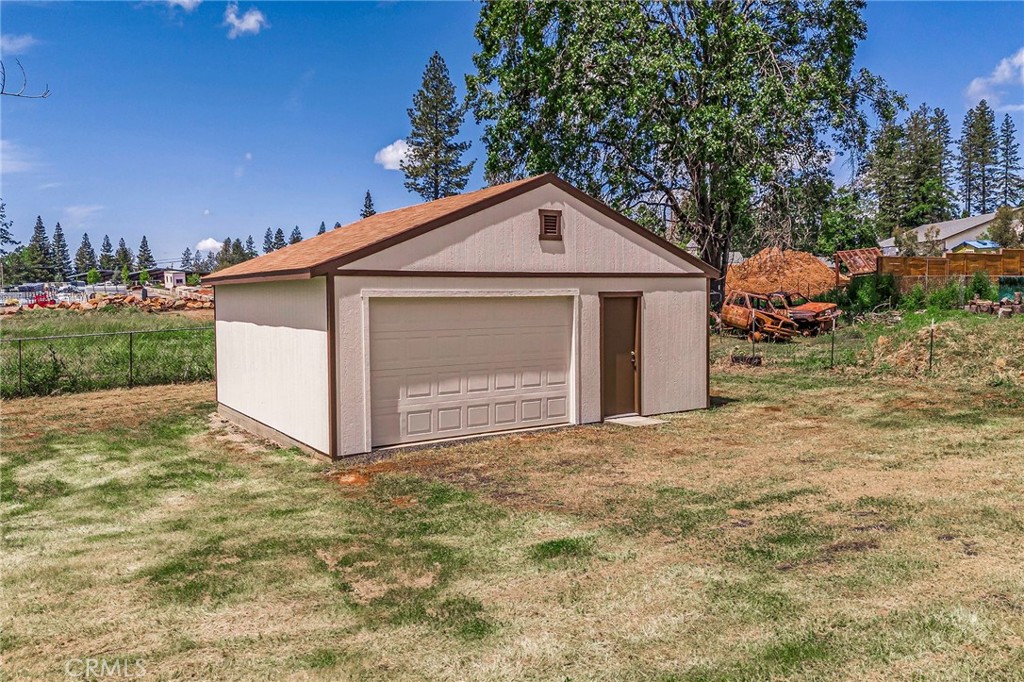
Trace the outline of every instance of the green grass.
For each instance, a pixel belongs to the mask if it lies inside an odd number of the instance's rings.
[[[127,307],[102,309],[85,313],[61,310],[24,312],[5,318],[0,335],[0,396],[37,395],[86,391],[133,385],[151,385],[209,380],[213,378],[214,360],[214,342],[211,321],[194,319],[174,314],[151,314]],[[125,331],[156,332],[135,334],[131,340],[126,334],[50,339],[40,337],[114,333]],[[11,339],[27,339],[19,344]]]

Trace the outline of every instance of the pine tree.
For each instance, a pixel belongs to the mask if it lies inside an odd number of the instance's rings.
[[[273,249],[276,250],[287,246],[287,242],[282,228],[278,228],[274,234],[273,245]]]
[[[976,180],[974,150],[971,141],[970,133],[974,126],[976,112],[972,107],[965,115],[961,125],[961,133],[958,143],[957,170],[961,201],[964,216],[973,215],[976,201]]]
[[[134,256],[131,251],[126,245],[125,240],[121,237],[117,249],[114,253],[113,257],[115,270],[122,270],[126,268],[130,271],[134,269]]]
[[[998,181],[999,203],[1003,206],[1020,206],[1024,200],[1024,179],[1021,175],[1021,160],[1019,150],[1019,144],[1016,139],[1016,129],[1010,114],[1005,114],[999,132],[998,159]]]
[[[11,283],[19,283],[24,281],[21,265],[24,247],[19,246],[19,242],[13,239],[12,229],[13,223],[6,217],[6,206],[0,199],[0,285]],[[15,247],[9,251],[8,247]]]
[[[466,187],[474,162],[463,165],[460,158],[470,147],[470,142],[454,142],[463,121],[464,109],[456,100],[455,91],[446,65],[439,53],[435,52],[431,57],[424,72],[421,87],[414,95],[412,108],[407,109],[412,131],[407,139],[409,153],[400,166],[406,177],[405,187],[429,201],[459,193]]]
[[[243,262],[248,259],[243,243],[239,238],[235,238],[231,243],[231,263],[235,264]]]
[[[226,238],[222,243],[221,247],[216,257],[216,267],[213,269],[222,269],[228,267],[233,264],[231,246],[232,248],[232,242],[230,238]]]
[[[263,253],[266,254],[271,252],[275,249],[274,234],[271,228],[269,226],[264,234],[263,247]]]
[[[106,270],[113,270],[115,265],[114,255],[114,250],[108,235],[104,235],[101,245],[99,261],[99,268]]]
[[[186,247],[182,253],[180,261],[180,269],[186,272],[192,271],[193,265],[193,256],[190,248]]]
[[[364,199],[364,203],[359,216],[364,219],[376,214],[376,212],[371,194],[369,190],[367,190]]]
[[[292,231],[289,238],[289,244],[295,244],[302,241],[303,238],[299,227],[296,225]]]
[[[40,215],[37,220],[31,237],[26,248],[26,265],[28,273],[32,280],[38,280],[53,281],[55,271],[52,247]]]
[[[998,138],[994,113],[987,101],[982,99],[976,107],[974,123],[970,136],[973,149],[977,176],[978,208],[983,215],[994,210],[996,201]]]
[[[67,280],[72,273],[72,267],[70,250],[64,235],[63,230],[58,221],[55,226],[52,240],[53,260],[53,275],[55,280],[62,282]]]
[[[75,255],[75,268],[78,273],[85,273],[96,268],[97,264],[96,254],[92,246],[87,233],[84,233],[81,243]]]
[[[139,270],[147,270],[156,266],[156,262],[148,244],[147,236],[143,235],[139,247],[137,257],[137,266]]]
[[[0,199],[0,257],[6,256],[11,252],[7,250],[7,246],[18,246],[20,243],[13,239],[12,229],[13,221],[8,220],[6,213],[6,204]]]
[[[254,241],[253,237],[249,235],[245,243],[245,258],[246,260],[254,258],[258,255],[256,250]]]
[[[318,227],[317,235],[321,235],[325,233],[326,231],[326,226],[324,221],[323,220],[320,224],[319,229]]]

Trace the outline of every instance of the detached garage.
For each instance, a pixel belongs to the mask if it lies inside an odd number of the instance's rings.
[[[239,425],[278,442],[333,457],[359,454],[378,448],[550,426],[596,422],[615,415],[648,415],[702,408],[708,406],[708,292],[717,271],[554,176],[544,175],[376,215],[218,272],[203,279],[216,287],[217,398],[221,414]]]

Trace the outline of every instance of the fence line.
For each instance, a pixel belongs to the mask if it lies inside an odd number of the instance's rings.
[[[210,380],[214,378],[213,326],[139,330],[9,339],[0,339],[0,395],[6,397],[75,392],[110,388]]]

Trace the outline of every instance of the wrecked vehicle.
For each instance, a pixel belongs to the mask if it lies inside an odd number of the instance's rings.
[[[835,303],[817,302],[810,301],[799,294],[780,291],[768,294],[769,301],[775,310],[786,315],[795,323],[802,334],[811,335],[831,330],[834,322],[838,322],[841,312]]]
[[[790,319],[786,313],[776,310],[767,296],[743,292],[732,292],[727,296],[721,309],[720,318],[723,325],[744,332],[755,340],[787,340],[800,332],[797,323]]]

